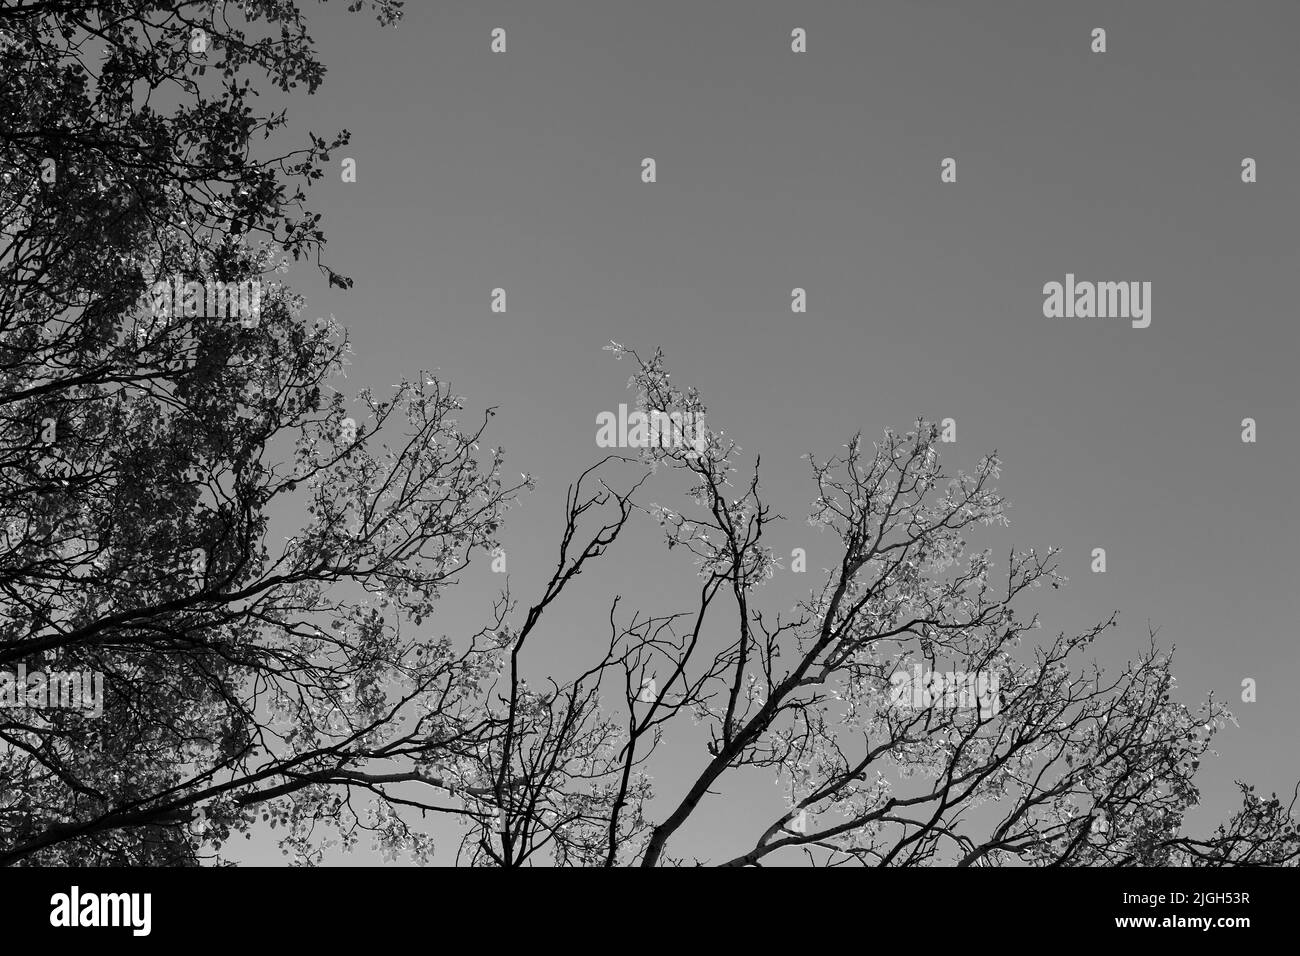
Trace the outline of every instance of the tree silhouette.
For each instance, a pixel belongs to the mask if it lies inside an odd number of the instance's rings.
[[[789,807],[725,865],[744,866],[801,854],[814,864],[1111,866],[1295,864],[1300,847],[1291,803],[1259,798],[1242,783],[1243,807],[1208,839],[1186,835],[1183,818],[1199,799],[1192,777],[1230,712],[1211,699],[1194,711],[1174,700],[1170,659],[1154,646],[1114,676],[1081,658],[1116,621],[1113,615],[1081,634],[1035,643],[1038,620],[1017,610],[1031,590],[1062,585],[1052,552],[1013,551],[997,575],[990,552],[970,549],[967,539],[978,527],[1005,523],[1005,500],[990,487],[1002,467],[996,455],[982,459],[973,475],[941,470],[937,426],[921,422],[905,435],[887,431],[869,451],[855,435],[841,457],[808,461],[817,491],[809,521],[837,536],[840,556],[820,588],[789,615],[765,616],[758,599],[777,562],[762,537],[775,516],[761,498],[757,464],[744,482],[735,482],[737,445],[711,430],[702,455],[687,447],[643,449],[646,466],[683,472],[692,481],[685,510],[635,504],[630,493],[570,501],[564,542],[589,503],[613,510],[594,540],[603,553],[637,509],[659,521],[669,548],[692,555],[702,582],[695,603],[668,615],[619,617],[621,597],[611,602],[609,649],[581,678],[525,695],[529,706],[498,710],[507,747],[485,747],[456,765],[463,780],[478,784],[484,824],[466,840],[476,862],[510,865],[548,846],[555,862],[585,865],[682,863],[669,855],[670,841],[727,773],[765,767],[784,785]],[[668,725],[688,719],[708,729],[707,756],[684,793],[664,794],[653,823],[647,774]],[[705,414],[700,395],[672,387],[660,352],[646,361],[617,343],[610,350],[632,360],[640,410]],[[900,699],[895,675],[912,669],[986,675],[996,694],[935,693]],[[518,654],[546,600],[530,609],[512,647]],[[621,721],[600,705],[600,686],[622,698]],[[507,685],[511,702],[521,695],[513,672]]]
[[[273,278],[291,256],[319,255],[322,237],[291,181],[313,179],[339,139],[267,161],[252,158],[250,142],[283,125],[283,115],[256,116],[238,72],[260,66],[278,87],[317,86],[321,73],[294,5],[267,1],[242,5],[248,28],[269,34],[254,40],[213,3],[41,3],[1,9],[0,272],[0,522],[6,537],[0,560],[0,666],[103,673],[109,705],[99,720],[71,710],[0,711],[0,859],[43,862],[172,863],[196,860],[196,832],[212,842],[248,825],[261,805],[280,797],[276,812],[308,832],[320,818],[354,819],[346,794],[388,786],[384,765],[396,755],[418,760],[433,747],[430,727],[456,728],[475,675],[492,664],[487,649],[411,642],[386,612],[420,622],[472,549],[490,544],[515,490],[500,481],[500,456],[479,452],[481,425],[461,428],[459,400],[440,382],[421,375],[384,400],[363,392],[366,420],[346,418],[342,395],[330,391],[350,349],[333,322],[303,322],[300,301]],[[157,282],[257,283],[264,292],[255,315],[215,314],[208,303],[152,301]],[[305,522],[277,547],[269,514],[286,497],[297,501]],[[150,104],[169,95],[181,102],[168,114]],[[386,23],[400,4],[374,4]]]

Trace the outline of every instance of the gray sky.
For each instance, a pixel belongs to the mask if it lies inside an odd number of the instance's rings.
[[[312,193],[330,239],[328,262],[357,281],[346,294],[298,272],[309,315],[334,312],[350,329],[358,352],[349,383],[379,387],[435,367],[477,408],[499,405],[489,438],[542,483],[507,525],[513,589],[527,600],[552,568],[566,484],[596,457],[595,415],[629,401],[628,368],[600,350],[612,338],[646,353],[663,346],[676,381],[702,388],[711,418],[762,460],[767,499],[789,519],[773,536],[779,554],[807,547],[810,574],[778,576],[761,597],[769,611],[788,608],[838,555],[804,520],[813,491],[801,454],[831,455],[859,428],[870,439],[919,417],[956,419],[959,439],[943,456],[949,467],[973,468],[981,453],[1000,451],[1011,520],[997,547],[1061,546],[1071,585],[1044,606],[1046,632],[1079,630],[1118,608],[1121,618],[1096,655],[1117,664],[1145,647],[1148,623],[1179,650],[1175,669],[1187,704],[1213,691],[1238,714],[1200,774],[1205,829],[1235,806],[1234,777],[1288,793],[1300,769],[1300,697],[1287,684],[1297,665],[1296,381],[1297,74],[1295,2],[828,2],[499,2],[465,5],[412,0],[396,32],[334,5],[306,7],[328,76],[319,95],[288,100],[294,131],[351,129],[358,182],[342,183],[336,169]],[[647,522],[557,608],[531,663],[562,678],[598,651],[611,595],[656,613],[689,605],[693,568],[663,551]],[[767,775],[741,776],[674,839],[669,852],[713,858],[747,848],[783,802]],[[1085,281],[1150,281],[1153,321],[1044,318],[1042,286],[1070,273]],[[496,581],[479,565],[430,633],[467,634],[484,621]],[[666,807],[708,755],[693,741],[668,742],[653,770]],[[253,840],[248,860],[280,860],[266,840]],[[791,314],[790,290],[807,288],[809,313]],[[1107,549],[1108,573],[1089,573],[1091,548]],[[491,28],[507,29],[508,53],[489,52]],[[1258,703],[1239,702],[1244,677],[1258,679]],[[792,28],[808,30],[808,53],[790,52]],[[489,311],[492,288],[507,289],[508,313]],[[659,182],[640,182],[640,161],[655,157]],[[1256,158],[1259,182],[1241,183],[1240,161]],[[1242,444],[1240,421],[1257,419],[1259,442]],[[1092,28],[1107,29],[1107,53],[1090,52]],[[957,159],[957,183],[939,182],[944,157]],[[666,485],[646,499],[672,501]]]

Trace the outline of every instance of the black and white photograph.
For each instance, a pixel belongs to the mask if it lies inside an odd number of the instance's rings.
[[[571,941],[633,941],[702,919],[724,933],[725,881],[491,877],[487,869],[782,869],[740,923],[808,933],[830,914],[823,894],[861,901],[871,939],[904,946],[987,931],[973,917],[911,915],[963,901],[1044,936],[1230,946],[1285,929],[1300,851],[1300,414],[1300,3],[1285,0],[0,0],[0,911],[8,940],[238,942],[343,941],[323,914],[421,913],[523,941],[559,914]],[[206,898],[267,899],[266,913],[214,912]],[[596,912],[626,906],[617,931],[596,931]]]

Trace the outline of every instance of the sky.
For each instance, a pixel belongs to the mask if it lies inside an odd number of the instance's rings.
[[[805,547],[810,573],[779,572],[760,598],[770,612],[790,608],[838,558],[833,541],[805,523],[813,491],[803,454],[832,455],[858,430],[870,439],[923,417],[957,423],[944,463],[969,470],[994,449],[1006,463],[998,487],[1012,503],[998,547],[1058,547],[1070,585],[1043,606],[1044,630],[1074,632],[1119,611],[1095,657],[1113,666],[1143,651],[1151,627],[1175,650],[1180,699],[1193,706],[1211,692],[1237,714],[1198,776],[1203,798],[1192,827],[1206,832],[1238,803],[1234,778],[1288,794],[1300,773],[1300,698],[1287,684],[1299,664],[1295,489],[1299,458],[1295,369],[1300,64],[1293,49],[1300,10],[1293,2],[825,2],[497,2],[449,4],[412,0],[395,31],[335,4],[304,4],[327,76],[318,95],[287,98],[291,133],[351,131],[352,141],[310,195],[329,240],[327,262],[356,282],[345,292],[302,270],[291,276],[313,315],[336,314],[357,349],[346,384],[381,389],[421,370],[437,370],[475,409],[497,407],[487,441],[507,448],[507,472],[538,475],[539,487],[509,517],[505,538],[514,593],[527,600],[553,570],[566,486],[597,457],[595,416],[632,400],[629,366],[602,349],[612,338],[645,354],[663,348],[675,382],[701,388],[711,422],[740,442],[742,468],[761,455],[765,497],[787,519],[772,535],[778,556]],[[528,666],[563,677],[600,650],[611,596],[657,614],[690,606],[695,569],[664,549],[647,520],[552,610]],[[715,859],[747,849],[784,803],[769,776],[748,773],[709,800],[668,848],[680,856]],[[1127,319],[1045,317],[1043,287],[1075,280],[1150,283],[1150,326],[1138,329]],[[466,638],[485,621],[498,581],[479,563],[429,629]],[[670,737],[652,771],[665,815],[709,757],[697,740]],[[236,858],[273,863],[280,855],[262,832]],[[672,505],[673,488],[652,481],[646,498]],[[791,289],[806,289],[807,313],[791,312]],[[356,182],[342,182],[338,161],[356,160]],[[1091,572],[1093,548],[1106,549],[1107,572]],[[506,53],[491,52],[492,29],[506,30]],[[791,52],[793,29],[806,30],[807,52]],[[1256,420],[1257,442],[1242,442],[1242,419]],[[1257,680],[1257,701],[1240,701],[1245,678]],[[1245,157],[1256,160],[1257,182],[1241,181]],[[493,289],[506,290],[506,312],[491,311]],[[941,162],[956,160],[956,182],[941,181]],[[656,182],[641,181],[644,158],[656,160]],[[1094,28],[1106,30],[1106,52],[1092,52]],[[332,862],[375,862],[364,851]]]

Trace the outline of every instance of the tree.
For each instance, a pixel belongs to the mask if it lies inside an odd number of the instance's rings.
[[[109,863],[194,862],[201,846],[245,828],[269,800],[295,836],[326,817],[358,824],[346,796],[392,785],[384,764],[399,756],[416,761],[476,718],[461,712],[478,675],[493,666],[496,648],[412,642],[394,620],[421,621],[471,551],[491,544],[502,514],[521,485],[502,484],[499,454],[479,451],[479,426],[459,426],[460,400],[442,383],[424,376],[401,384],[389,399],[361,394],[366,418],[356,423],[331,385],[350,349],[333,322],[303,322],[300,301],[272,278],[293,258],[320,253],[323,236],[289,181],[313,179],[343,137],[269,160],[253,158],[249,143],[285,120],[253,113],[240,70],[260,66],[277,86],[316,88],[322,75],[296,7],[268,0],[242,5],[243,28],[220,3],[30,3],[0,10],[0,149],[0,278],[0,524],[7,534],[0,560],[0,666],[103,674],[109,701],[102,719],[67,710],[0,711],[0,860]],[[283,546],[272,547],[271,507],[289,496],[302,503],[306,520]],[[212,307],[213,289],[254,289],[242,312]],[[382,22],[394,21],[401,3],[374,3]],[[180,99],[169,114],[150,104],[166,96]]]
[[[925,424],[810,466],[817,493],[810,519],[840,540],[840,564],[792,615],[766,616],[761,588],[778,566],[763,533],[776,516],[760,496],[758,462],[737,489],[737,447],[718,429],[701,429],[697,445],[645,447],[637,458],[609,456],[581,473],[567,494],[554,572],[528,603],[505,589],[476,633],[433,639],[408,633],[436,620],[437,599],[475,556],[495,549],[506,511],[533,481],[505,482],[501,450],[480,448],[492,410],[462,428],[463,401],[444,383],[421,373],[384,398],[363,390],[355,419],[337,385],[351,348],[335,322],[304,320],[301,300],[275,276],[311,257],[334,285],[351,284],[322,261],[324,235],[303,191],[347,134],[269,159],[254,156],[253,141],[284,129],[284,114],[258,115],[245,73],[260,69],[276,87],[317,89],[323,74],[295,4],[65,0],[0,8],[0,529],[0,667],[104,675],[103,716],[62,709],[0,709],[0,860],[12,863],[199,863],[264,818],[296,860],[315,862],[334,838],[349,848],[367,831],[387,853],[430,854],[426,814],[451,815],[466,824],[459,859],[478,865],[660,865],[685,861],[678,833],[724,775],[759,766],[782,780],[790,806],[727,864],[752,865],[802,854],[816,863],[1109,865],[1295,863],[1294,806],[1244,790],[1242,809],[1205,840],[1185,835],[1182,817],[1198,798],[1192,777],[1228,712],[1212,700],[1195,713],[1173,699],[1170,660],[1155,648],[1112,678],[1079,658],[1115,621],[1035,645],[1036,618],[1018,610],[1035,587],[1061,584],[1052,553],[1012,552],[1003,571],[967,540],[981,525],[1004,522],[995,455],[969,475],[941,470],[934,426]],[[648,516],[661,526],[668,549],[697,562],[700,590],[683,609],[647,614],[611,597],[604,651],[579,675],[544,675],[539,625],[587,569]],[[681,794],[652,794],[652,775],[670,725],[701,723],[711,738],[696,779]],[[616,343],[610,350],[632,362],[639,410],[703,420],[702,396],[671,386],[660,352],[645,360]],[[691,484],[681,511],[641,502],[642,489],[676,475]],[[912,668],[977,676],[976,685],[900,685],[896,676]],[[401,3],[370,3],[382,24],[395,23]],[[248,290],[253,298],[229,309],[228,289]],[[283,529],[272,516],[302,515]]]
[[[746,767],[768,768],[784,784],[790,806],[725,865],[743,866],[800,853],[823,865],[1000,865],[1013,859],[1033,865],[1108,866],[1294,864],[1300,852],[1292,801],[1258,797],[1242,783],[1243,807],[1206,840],[1184,834],[1183,816],[1199,799],[1192,777],[1230,712],[1211,698],[1195,712],[1173,699],[1171,659],[1155,647],[1113,677],[1079,659],[1116,622],[1113,614],[1084,633],[1034,644],[1038,620],[1017,610],[1030,590],[1063,585],[1052,552],[1013,551],[998,575],[990,551],[970,549],[967,539],[982,525],[1005,524],[1005,500],[990,486],[1002,467],[995,454],[982,459],[973,475],[941,470],[937,426],[921,421],[905,435],[887,431],[869,452],[855,435],[841,457],[808,461],[817,491],[809,521],[837,536],[840,563],[792,616],[765,617],[758,594],[778,563],[762,537],[775,516],[761,498],[757,464],[742,484],[734,484],[736,444],[710,429],[704,446],[646,447],[645,465],[683,472],[692,482],[687,510],[637,506],[629,495],[608,492],[599,502],[617,510],[593,539],[602,553],[625,527],[629,510],[642,510],[663,526],[667,547],[693,555],[702,583],[695,604],[671,615],[618,617],[621,597],[612,601],[609,648],[587,673],[496,715],[508,730],[457,770],[471,781],[515,781],[515,787],[481,791],[496,813],[497,831],[471,835],[479,862],[518,863],[548,844],[562,864],[670,863],[669,842],[725,775]],[[646,773],[667,724],[688,717],[708,728],[710,743],[695,781],[651,821]],[[647,361],[615,342],[609,349],[633,360],[638,410],[701,421],[706,410],[698,392],[673,387],[659,351]],[[896,679],[913,668],[982,677],[978,683],[910,688]],[[622,734],[597,701],[601,683],[622,697]],[[547,599],[529,609],[514,646],[517,655]],[[564,542],[590,501],[571,496]],[[513,703],[519,682],[512,670],[507,687]]]

